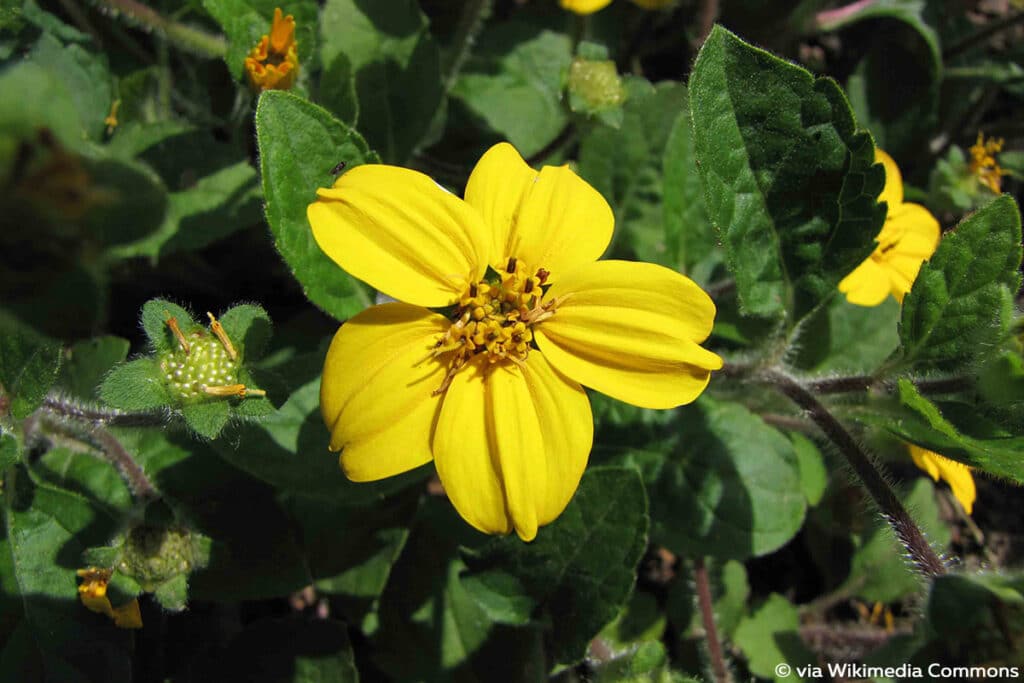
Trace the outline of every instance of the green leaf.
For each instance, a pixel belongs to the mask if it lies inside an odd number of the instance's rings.
[[[224,648],[206,656],[192,673],[194,681],[244,681],[257,683],[357,683],[359,678],[345,623],[333,620],[316,620],[295,616],[281,619],[266,619],[254,622],[235,636]]]
[[[329,435],[319,411],[319,371],[323,363],[319,355],[314,361],[302,360],[279,371],[295,375],[292,379],[303,383],[274,414],[257,424],[240,424],[229,443],[215,442],[212,447],[228,462],[279,489],[316,499],[354,506],[367,505],[422,480],[432,469],[429,465],[400,476],[370,483],[354,483],[346,478],[338,463],[337,455],[328,451]]]
[[[133,502],[131,493],[118,471],[108,462],[102,460],[100,455],[94,454],[77,453],[67,448],[58,447],[47,451],[34,466],[33,473],[59,487],[77,493],[91,500],[96,508],[102,509],[113,518],[125,515],[131,509]]]
[[[77,45],[63,45],[50,34],[44,32],[28,56],[33,63],[44,68],[55,77],[63,81],[74,101],[87,138],[101,141],[105,128],[104,120],[110,110],[113,100],[110,74],[104,59],[100,58]]]
[[[20,458],[21,448],[18,439],[13,435],[4,431],[0,430],[0,481],[7,468],[17,463]]]
[[[245,227],[260,222],[260,194],[255,169],[247,162],[243,161],[217,170],[199,179],[190,188],[169,194],[167,211],[159,229],[141,240],[111,249],[111,255],[116,258],[146,256],[152,259],[179,251],[194,251],[220,240]]]
[[[899,382],[899,405],[878,401],[858,415],[863,421],[882,427],[894,436],[991,474],[1024,484],[1024,465],[1020,456],[1024,451],[1024,438],[1017,432],[1010,432],[997,427],[993,429],[988,419],[972,405],[965,411],[963,404],[945,403],[940,407],[922,395],[910,381],[901,378]]]
[[[63,146],[73,148],[81,145],[81,139],[84,133],[73,97],[66,84],[48,70],[30,61],[23,61],[0,72],[0,92],[18,92],[18,97],[5,100],[0,106],[0,130],[12,138],[29,140],[35,138],[40,127],[47,127]]]
[[[579,156],[579,173],[605,196],[615,211],[617,229],[612,248],[613,254],[661,264],[671,268],[687,270],[709,254],[714,245],[710,224],[704,211],[699,179],[693,158],[686,90],[681,84],[666,82],[652,86],[643,79],[630,78],[625,81],[628,98],[623,108],[623,121],[619,130],[597,125],[582,139]]]
[[[1019,646],[1021,633],[1024,628],[1024,580],[1019,573],[996,574],[992,573],[958,574],[951,573],[934,579],[926,610],[928,626],[938,637],[944,650],[957,657],[957,661],[977,665],[984,665],[997,662],[1001,665],[1024,666],[1024,657]]]
[[[568,123],[568,113],[562,101],[563,77],[572,60],[571,40],[567,35],[537,28],[524,22],[508,21],[485,28],[477,40],[477,46],[466,62],[451,94],[475,116],[480,118],[500,137],[509,141],[525,158],[535,154],[557,136]]]
[[[81,556],[86,547],[104,542],[115,529],[114,520],[98,515],[84,499],[74,494],[44,485],[32,485],[25,470],[17,470],[12,495],[6,495],[6,531],[26,621],[41,653],[50,680],[127,682],[131,680],[131,665],[128,653],[131,640],[128,632],[117,629],[107,617],[89,612],[78,602],[76,569],[80,567]]]
[[[188,427],[200,436],[209,439],[215,439],[227,424],[231,414],[227,400],[214,400],[205,402],[187,404],[181,407],[181,413]]]
[[[883,365],[899,345],[898,326],[900,315],[900,304],[890,296],[878,306],[866,307],[850,304],[845,297],[836,295],[826,307],[819,309],[803,323],[795,344],[800,353],[794,360],[795,365],[814,374],[823,375],[831,373],[854,374],[871,374]]]
[[[261,97],[255,114],[267,221],[271,227],[277,248],[299,282],[310,301],[338,319],[347,319],[373,302],[366,288],[348,275],[322,252],[315,242],[306,217],[306,207],[316,199],[316,188],[332,186],[331,170],[342,160],[350,167],[377,160],[359,134],[335,119],[324,110],[301,99],[283,92],[267,91]]]
[[[875,520],[874,525],[863,537],[853,556],[849,576],[839,590],[846,590],[868,602],[892,603],[922,589],[922,578],[907,561],[905,549],[897,540],[890,525],[883,520]],[[941,521],[932,482],[923,477],[915,481],[908,494],[902,497],[906,507],[941,557],[950,541],[950,528]]]
[[[128,340],[113,336],[104,336],[77,342],[66,352],[58,381],[62,388],[78,399],[95,400],[100,385],[104,377],[115,365],[124,361],[130,348]]]
[[[492,622],[485,611],[468,592],[459,577],[466,568],[457,553],[458,542],[479,542],[481,536],[466,525],[456,514],[448,501],[428,496],[422,504],[408,541],[380,599],[379,624],[373,631],[373,661],[391,680],[462,681],[469,683],[488,683],[494,680],[495,662],[502,662],[503,678],[511,683],[540,681],[545,678],[549,667],[545,662],[538,629],[531,627],[509,627]]]
[[[694,134],[690,109],[688,101],[677,117],[666,142],[663,158],[663,197],[665,240],[666,251],[673,267],[702,283],[709,282],[712,268],[720,259],[716,236],[706,207],[701,180],[696,160]]]
[[[151,358],[141,358],[117,366],[107,374],[99,390],[99,397],[106,404],[119,409],[131,411],[142,411],[158,409],[170,405],[173,399],[167,390],[163,374],[157,362]]]
[[[801,483],[797,456],[791,441],[745,408],[735,403],[720,403],[703,396],[695,405],[686,409],[677,446],[668,456],[653,463],[645,473],[651,495],[652,539],[681,555],[741,560],[766,554],[782,546],[799,531],[805,514],[806,502]]]
[[[321,16],[321,61],[330,70],[339,58],[346,59],[353,75],[359,106],[359,131],[387,163],[404,163],[424,137],[441,103],[442,94],[439,51],[428,30],[428,22],[415,0],[379,0],[369,3],[352,0],[327,0]]]
[[[525,544],[515,537],[495,538],[476,551],[465,553],[470,570],[462,581],[479,585],[469,593],[477,595],[484,589],[517,589],[507,600],[521,606],[526,598],[535,602],[535,617],[550,624],[546,638],[551,656],[557,663],[572,664],[584,657],[590,639],[617,614],[627,600],[635,580],[635,569],[646,547],[648,523],[646,497],[641,480],[633,469],[602,466],[586,471],[572,502],[555,522],[541,529],[533,542]]]
[[[177,339],[167,323],[169,319],[174,318],[183,334],[187,336],[201,327],[194,319],[190,312],[178,305],[160,298],[147,301],[143,306],[141,316],[141,323],[153,350],[158,354],[177,351],[180,347]]]
[[[261,306],[252,304],[243,304],[231,308],[219,317],[219,321],[238,352],[240,361],[249,362],[259,359],[263,354],[272,333],[272,323],[266,312]]]
[[[797,457],[801,486],[809,506],[815,506],[821,501],[828,483],[828,472],[825,466],[822,453],[812,441],[801,434],[794,432],[789,434],[790,439]]]
[[[349,623],[360,624],[366,616],[374,610],[389,578],[393,567],[408,540],[409,526],[417,507],[419,492],[411,491],[408,495],[394,497],[372,506],[354,507],[340,502],[330,503],[324,500],[290,496],[285,503],[287,510],[300,527],[306,559],[318,593],[332,597],[332,608]]]
[[[188,590],[188,581],[187,576],[182,573],[160,584],[154,592],[154,597],[164,609],[174,612],[179,612],[183,610],[187,607],[188,599],[189,595]]]
[[[191,530],[211,539],[208,565],[189,576],[189,592],[192,599],[224,602],[281,597],[312,583],[292,522],[276,500],[273,489],[225,463],[207,444],[179,434],[150,430],[112,430],[137,461],[162,498]]]
[[[903,303],[900,333],[902,361],[923,368],[951,369],[982,357],[1001,342],[1007,334],[1014,315],[1013,299],[1021,285],[1021,219],[1016,203],[1009,195],[1003,195],[967,218],[952,232],[944,237],[932,258],[923,265],[913,286]]]
[[[780,594],[772,593],[761,606],[739,624],[733,640],[746,657],[749,670],[758,676],[771,680],[782,681],[804,680],[795,673],[797,666],[813,665],[817,660],[800,639],[799,630],[800,621],[796,607]],[[776,668],[781,662],[792,666],[792,675],[778,676]]]
[[[25,418],[40,406],[47,393],[56,380],[61,361],[61,347],[57,342],[43,337],[31,329],[0,311],[0,391],[9,404],[10,413],[16,418]]]
[[[749,45],[719,26],[714,29],[701,50],[690,81],[690,99],[695,135],[695,148],[703,181],[708,212],[719,231],[745,312],[765,316],[781,316],[785,311],[794,323],[835,290],[840,279],[871,254],[884,218],[884,208],[874,202],[884,182],[884,170],[874,164],[874,147],[868,134],[858,133],[848,104],[834,81],[814,78],[809,72]]]

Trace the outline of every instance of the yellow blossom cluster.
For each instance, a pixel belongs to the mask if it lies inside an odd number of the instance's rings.
[[[276,7],[269,35],[264,35],[245,59],[244,66],[252,88],[258,91],[274,89],[287,90],[293,86],[299,71],[299,64],[295,31],[295,21],[292,15],[284,16],[280,8]]]
[[[995,156],[1002,150],[1004,143],[1003,138],[991,138],[985,139],[983,133],[979,131],[976,142],[969,150],[971,158],[970,165],[970,172],[976,176],[979,182],[995,194],[1001,194],[1001,178],[1009,172],[1001,168]]]

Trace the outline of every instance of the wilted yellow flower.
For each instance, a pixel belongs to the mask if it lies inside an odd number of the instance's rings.
[[[862,263],[839,283],[839,291],[845,294],[850,303],[862,306],[875,306],[881,304],[890,293],[900,302],[910,290],[923,262],[931,257],[938,245],[941,231],[937,220],[926,208],[918,204],[903,202],[903,186],[901,174],[894,160],[882,150],[876,148],[876,162],[883,164],[886,176],[885,184],[879,199],[888,204],[884,226],[876,239],[878,244],[871,256]]]
[[[947,483],[955,497],[961,504],[967,514],[972,514],[973,507],[976,497],[976,487],[969,467],[962,463],[947,458],[936,453],[912,444],[908,444],[911,457],[916,466],[928,474],[936,481],[940,479]]]
[[[83,579],[78,589],[80,599],[84,606],[91,611],[105,615],[113,620],[115,625],[120,628],[142,629],[141,615],[137,599],[133,599],[124,605],[114,608],[107,596],[107,589],[112,573],[111,569],[102,569],[91,567],[77,570],[77,575]]]
[[[581,15],[591,14],[602,9],[612,2],[609,0],[559,0],[560,6],[565,9]],[[675,0],[632,0],[633,3],[645,9],[652,10],[661,9],[667,7],[675,2]]]
[[[1001,138],[991,138],[985,140],[983,133],[979,131],[976,143],[969,150],[971,155],[970,170],[977,178],[979,182],[996,194],[1001,194],[1001,177],[1008,174],[1007,170],[1002,169],[994,155],[1002,150],[1005,141]]]
[[[245,68],[252,86],[255,90],[266,90],[275,89],[286,90],[292,87],[298,74],[299,66],[297,46],[295,39],[295,22],[292,15],[284,16],[280,8],[276,8],[269,36],[265,34],[245,59]]]
[[[343,269],[400,302],[373,306],[342,325],[328,351],[321,385],[321,410],[346,475],[359,482],[396,475],[433,460],[451,502],[467,522],[485,533],[516,533],[525,540],[534,539],[538,527],[554,520],[571,500],[586,465],[593,438],[592,411],[581,384],[641,407],[668,408],[695,401],[723,361],[699,345],[710,334],[716,307],[693,281],[672,270],[647,263],[596,260],[609,245],[614,223],[613,213],[603,197],[566,166],[532,170],[510,144],[492,146],[473,169],[463,201],[417,171],[385,165],[361,165],[342,175],[331,189],[321,189],[307,213],[318,245]]]

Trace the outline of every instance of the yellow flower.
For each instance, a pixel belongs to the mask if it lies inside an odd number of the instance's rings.
[[[591,14],[602,9],[612,2],[609,0],[559,0],[560,6],[565,9],[581,15]],[[662,9],[669,6],[675,2],[675,0],[632,0],[633,3],[645,9],[652,10]]]
[[[941,231],[937,220],[926,208],[918,204],[903,202],[903,186],[900,172],[894,160],[882,150],[876,148],[876,162],[884,165],[886,180],[879,200],[888,204],[884,226],[876,239],[878,243],[874,253],[840,282],[839,291],[845,294],[850,303],[862,306],[876,306],[882,303],[890,293],[900,302],[910,290],[923,262],[931,257],[938,245]]]
[[[970,168],[971,173],[975,175],[980,183],[996,194],[1001,194],[1001,177],[1009,173],[1000,167],[994,155],[1001,151],[1004,143],[1002,138],[989,138],[986,142],[982,132],[979,131],[975,145],[969,149],[971,157]]]
[[[433,460],[449,498],[466,521],[486,534],[515,532],[527,541],[562,512],[578,486],[593,440],[593,419],[582,384],[639,407],[668,408],[695,401],[723,361],[699,345],[711,332],[716,307],[693,281],[674,271],[653,264],[597,260],[609,244],[615,218],[602,196],[566,166],[532,170],[509,143],[492,146],[475,166],[462,201],[419,172],[386,165],[362,165],[342,175],[331,189],[321,189],[307,213],[317,244],[343,269],[400,302],[374,306],[345,323],[334,337],[324,366],[320,408],[347,477],[364,482],[396,475]]]
[[[111,570],[91,567],[77,570],[77,575],[83,579],[78,589],[80,599],[85,607],[94,612],[105,615],[113,620],[115,625],[120,628],[133,629],[143,628],[138,602],[135,598],[120,607],[114,608],[106,594],[108,585],[112,574]]]
[[[928,474],[937,482],[940,478],[947,483],[955,497],[961,504],[967,514],[972,514],[973,507],[976,497],[976,490],[973,477],[968,466],[912,444],[908,444],[911,457],[916,466]]]
[[[292,15],[284,16],[280,8],[276,8],[269,36],[265,34],[245,59],[245,68],[252,86],[256,90],[264,90],[275,89],[286,90],[292,87],[298,74],[299,64],[295,37],[295,22]]]

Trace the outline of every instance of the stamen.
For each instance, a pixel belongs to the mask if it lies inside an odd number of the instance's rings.
[[[243,384],[220,385],[203,385],[199,388],[205,393],[212,396],[223,397],[228,397],[235,396],[240,398],[244,398],[248,395],[257,396],[266,396],[266,391],[257,389],[249,389]]]
[[[236,361],[238,357],[237,353],[223,327],[217,320],[212,313],[208,312],[208,316],[211,322],[211,330],[225,348],[231,360]]]
[[[170,316],[170,312],[165,309],[164,313],[169,316],[165,321],[165,323],[171,330],[186,355],[190,354],[190,346],[185,336],[178,325],[176,318],[174,316]]]
[[[506,272],[511,274],[515,272],[517,264],[517,259],[514,257],[510,257],[507,264],[506,268]]]

